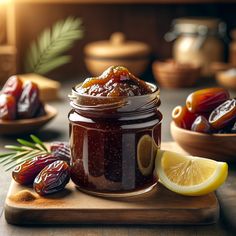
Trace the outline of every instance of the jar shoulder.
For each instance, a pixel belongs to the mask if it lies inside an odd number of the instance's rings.
[[[102,127],[106,127],[110,128],[119,126],[125,128],[141,127],[140,128],[151,126],[155,126],[157,124],[161,123],[162,119],[162,115],[158,109],[154,112],[146,114],[141,114],[137,116],[131,116],[125,117],[127,116],[121,116],[118,118],[90,118],[80,114],[75,110],[73,109],[69,112],[68,117],[68,118],[71,124],[72,123],[84,126],[95,127],[97,128],[101,126]]]

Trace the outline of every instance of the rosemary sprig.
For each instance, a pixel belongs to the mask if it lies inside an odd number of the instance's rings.
[[[17,142],[21,145],[7,145],[6,144],[5,149],[9,150],[8,152],[0,154],[0,164],[1,164],[5,167],[5,171],[7,171],[22,163],[27,160],[31,159],[37,156],[46,154],[50,152],[45,145],[39,138],[34,135],[30,135],[31,141],[29,141],[22,139],[17,139]]]

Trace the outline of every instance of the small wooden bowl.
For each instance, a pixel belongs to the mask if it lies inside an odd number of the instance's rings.
[[[236,90],[236,72],[234,75],[230,75],[225,71],[221,71],[216,74],[216,79],[219,84],[224,87],[229,89]]]
[[[194,85],[199,78],[200,76],[200,68],[201,67],[190,64],[181,64],[176,62],[172,60],[168,60],[164,62],[162,62],[158,61],[154,62],[152,67],[154,76],[158,84],[159,83],[162,87],[171,88],[175,88],[190,87]]]
[[[230,63],[218,62],[213,62],[210,64],[210,68],[214,75],[215,74],[218,72],[227,70],[232,68],[233,67]]]
[[[57,112],[55,108],[49,105],[45,105],[45,107],[46,115],[40,117],[29,119],[24,119],[12,121],[4,121],[0,120],[0,135],[12,135],[26,133],[32,132],[41,128],[47,123],[53,119],[57,114]]]
[[[186,151],[192,155],[197,156],[213,159],[219,161],[236,162],[236,134],[204,134],[184,129],[176,126],[176,124],[172,121],[170,126],[173,139]]]
[[[84,49],[85,57],[85,63],[87,68],[92,75],[97,76],[101,75],[105,70],[111,66],[121,65],[128,68],[132,73],[136,75],[141,75],[145,71],[147,67],[149,62],[151,49],[147,44],[142,42],[136,41],[127,40],[125,35],[121,32],[116,32],[111,35],[110,40],[104,40],[90,43],[86,45]]]

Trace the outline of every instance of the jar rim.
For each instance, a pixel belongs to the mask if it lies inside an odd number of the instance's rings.
[[[82,85],[82,82],[78,84],[77,85],[72,87],[72,94],[67,96],[69,96],[70,99],[72,96],[73,95],[78,96],[82,96],[84,97],[96,99],[96,98],[103,99],[119,98],[123,99],[121,98],[127,98],[142,97],[147,96],[154,93],[158,92],[159,94],[160,90],[158,86],[154,84],[149,82],[145,82],[152,90],[152,92],[147,94],[142,95],[130,96],[120,96],[114,97],[100,96],[96,96],[85,94],[79,93],[76,89]]]
[[[98,111],[115,110],[119,112],[123,112],[138,111],[139,109],[143,109],[147,107],[150,108],[150,107],[159,106],[160,100],[159,95],[160,97],[160,89],[154,83],[145,82],[152,90],[152,92],[148,94],[135,96],[123,96],[117,97],[97,96],[89,95],[80,93],[76,90],[82,83],[77,84],[76,86],[72,87],[72,92],[67,96],[69,97],[71,106],[76,109],[90,111]]]

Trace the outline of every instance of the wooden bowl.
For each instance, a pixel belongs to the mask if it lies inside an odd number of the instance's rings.
[[[4,121],[0,120],[0,135],[12,135],[26,133],[32,132],[37,130],[41,128],[47,123],[53,119],[57,114],[57,112],[55,108],[49,105],[45,105],[45,107],[46,115],[40,117],[29,119],[24,119],[12,121]]]
[[[181,64],[176,62],[172,60],[166,60],[168,61],[162,62],[158,61],[154,62],[152,67],[154,76],[158,84],[159,84],[163,87],[170,88],[175,88],[190,87],[194,85],[199,78],[200,77],[200,73],[201,71],[199,66],[197,66],[190,64]]]
[[[115,66],[120,65],[126,67],[134,74],[138,76],[142,74],[146,69],[149,63],[151,49],[147,44],[142,42],[136,41],[127,40],[125,35],[121,32],[116,32],[111,35],[110,40],[104,40],[100,41],[92,42],[86,45],[84,49],[85,57],[85,63],[88,70],[92,75],[97,76],[101,75],[105,70],[111,66]]]
[[[210,64],[210,68],[213,74],[216,74],[218,72],[227,70],[232,68],[233,67],[230,63],[218,62],[213,62]]]
[[[190,154],[196,156],[204,157],[213,159],[219,161],[236,162],[236,134],[204,134],[184,129],[177,127],[175,123],[172,120],[171,125],[171,133],[174,140],[186,151]]]

